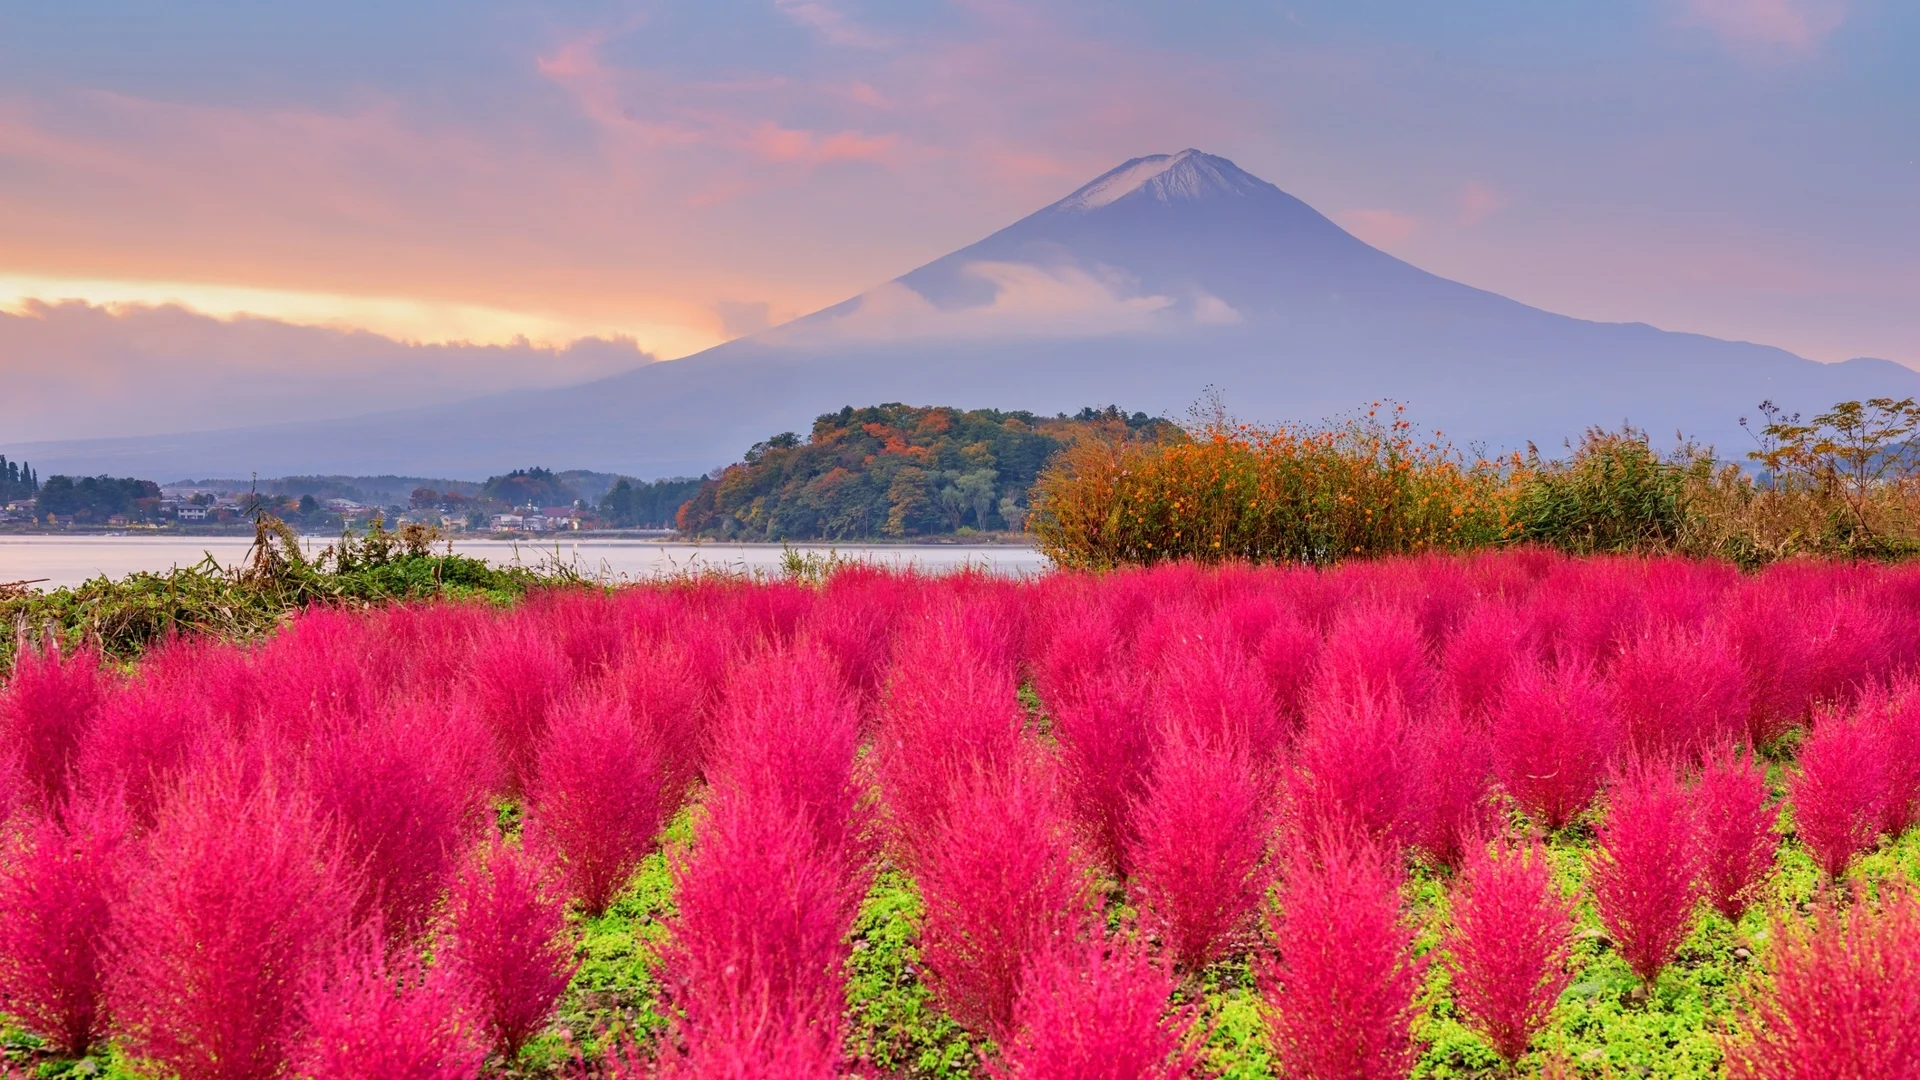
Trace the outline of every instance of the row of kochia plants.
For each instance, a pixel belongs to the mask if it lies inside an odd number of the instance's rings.
[[[1828,878],[1810,912],[1780,907],[1722,1044],[1730,1074],[1912,1076],[1920,1019],[1920,917],[1905,887],[1848,874],[1851,861],[1912,825],[1920,803],[1920,700],[1905,680],[1920,654],[1920,571],[1789,564],[1755,577],[1685,560],[1580,560],[1523,552],[1349,565],[1336,571],[1188,567],[1020,580],[842,570],[820,585],[711,579],[621,589],[544,591],[511,609],[449,603],[307,613],[258,644],[176,640],[121,672],[78,647],[26,646],[0,697],[6,835],[0,858],[0,1011],[55,1055],[80,1056],[110,1040],[137,1072],[195,1080],[471,1077],[504,1068],[549,1026],[574,969],[578,922],[615,902],[677,814],[692,823],[668,853],[674,890],[657,972],[665,1030],[605,1031],[570,1067],[593,1076],[829,1076],[849,1073],[846,973],[857,912],[881,866],[904,873],[920,896],[916,970],[935,1006],[980,1039],[983,1072],[1026,1077],[1204,1076],[1209,1025],[1197,979],[1211,964],[1250,964],[1281,1076],[1405,1077],[1418,1059],[1422,985],[1432,964],[1448,967],[1452,1008],[1503,1059],[1527,1057],[1568,981],[1576,903],[1592,902],[1612,947],[1641,980],[1655,980],[1698,921],[1766,904],[1779,845],[1802,844]],[[1416,861],[1449,881],[1449,921],[1437,948],[1419,948],[1404,897]],[[1579,898],[1563,891],[1541,838],[1592,828]]]

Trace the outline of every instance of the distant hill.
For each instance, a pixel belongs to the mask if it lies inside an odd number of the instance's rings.
[[[562,461],[643,478],[705,474],[769,431],[794,430],[849,401],[941,402],[960,408],[1013,407],[1048,416],[1093,399],[1123,401],[1154,414],[1177,414],[1212,384],[1237,416],[1262,423],[1313,422],[1387,397],[1404,403],[1418,426],[1441,428],[1456,445],[1554,447],[1591,425],[1633,424],[1663,436],[1678,430],[1736,453],[1749,445],[1738,423],[1764,399],[1809,415],[1842,400],[1920,395],[1920,372],[1880,359],[1819,364],[1774,347],[1561,316],[1425,272],[1362,242],[1298,199],[1220,157],[1190,150],[1133,159],[997,233],[830,308],[699,354],[583,384],[352,418],[156,437],[0,446],[52,473],[395,472],[484,477],[533,461]]]
[[[677,513],[680,530],[704,536],[763,541],[925,537],[972,529],[982,532],[1021,529],[1028,490],[1050,457],[1076,437],[1152,439],[1178,436],[1175,426],[1139,413],[1085,409],[1072,416],[1039,417],[1031,413],[912,407],[896,403],[826,414],[816,419],[806,441],[790,431],[753,445],[743,460],[705,482]]]

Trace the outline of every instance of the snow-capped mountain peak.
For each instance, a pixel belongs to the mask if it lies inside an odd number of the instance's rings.
[[[1085,212],[1107,206],[1138,193],[1142,198],[1163,203],[1196,200],[1219,196],[1243,196],[1271,186],[1238,168],[1233,162],[1189,148],[1174,154],[1158,154],[1132,159],[1100,176],[1050,208],[1062,212]]]

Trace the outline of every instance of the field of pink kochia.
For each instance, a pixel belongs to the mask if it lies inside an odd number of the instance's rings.
[[[1736,919],[1756,905],[1774,919],[1718,1041],[1729,1076],[1911,1077],[1920,1072],[1920,915],[1900,876],[1863,876],[1856,860],[1907,831],[1920,811],[1920,569],[1786,565],[1757,576],[1684,561],[1580,560],[1527,552],[1351,565],[1333,571],[1175,568],[1021,581],[844,570],[820,586],[728,580],[540,593],[512,611],[453,604],[307,614],[253,646],[181,640],[121,673],[82,651],[26,651],[0,696],[0,1013],[68,1058],[108,1040],[136,1068],[187,1080],[457,1078],[496,1073],[549,1027],[575,970],[578,927],[617,900],[678,817],[657,981],[665,1030],[599,1033],[570,1069],[588,1075],[811,1077],[878,1071],[848,1051],[848,972],[855,919],[877,873],[899,873],[918,893],[915,971],[936,1010],[988,1045],[976,1068],[1012,1077],[1208,1076],[1206,971],[1239,964],[1257,989],[1263,1046],[1279,1076],[1406,1077],[1437,1009],[1497,1054],[1570,1076],[1595,1064],[1545,1055],[1538,1037],[1595,936],[1641,980],[1654,981],[1702,920]],[[1812,905],[1779,903],[1772,886],[1789,852],[1822,872]],[[1442,883],[1438,925],[1409,915],[1409,871]],[[1584,852],[1571,874],[1548,854],[1569,836]],[[1605,934],[1575,935],[1581,910],[1594,911]]]

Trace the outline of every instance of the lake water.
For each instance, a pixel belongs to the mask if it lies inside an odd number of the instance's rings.
[[[73,585],[103,574],[112,577],[195,564],[210,555],[224,567],[242,563],[252,543],[251,537],[62,536],[0,536],[0,583],[41,579],[33,588],[48,589]],[[455,551],[502,565],[539,565],[557,560],[589,573],[617,579],[638,579],[702,568],[744,571],[779,569],[784,549],[778,545],[673,542],[641,539],[583,539],[541,543],[480,539],[454,541]],[[886,566],[936,572],[971,565],[1006,574],[1031,574],[1047,569],[1050,561],[1033,549],[1015,546],[905,545],[795,545],[796,550],[860,559]],[[316,554],[336,538],[308,537],[309,552]]]

